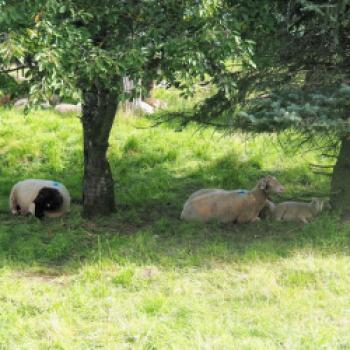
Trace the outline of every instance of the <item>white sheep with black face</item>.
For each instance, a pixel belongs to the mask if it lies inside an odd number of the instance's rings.
[[[31,214],[41,219],[45,216],[50,217],[58,217],[70,210],[70,194],[64,185],[56,181],[37,179],[26,179],[28,180],[21,181],[15,184],[12,188],[10,195],[9,203],[12,214],[17,215],[26,215]]]

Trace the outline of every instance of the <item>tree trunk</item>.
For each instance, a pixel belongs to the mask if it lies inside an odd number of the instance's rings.
[[[145,80],[143,84],[145,91],[143,100],[145,98],[151,97],[152,90],[154,89],[155,84],[154,80],[150,79],[146,80]]]
[[[331,204],[334,209],[340,210],[344,219],[350,218],[350,134],[342,138],[340,150],[333,172],[331,184]]]
[[[88,90],[83,90],[83,109],[82,118],[84,145],[84,167],[83,190],[83,216],[90,217],[104,215],[108,215],[115,210],[114,183],[109,163],[106,155],[109,144],[108,143],[109,136],[115,117],[116,111],[118,104],[118,94],[102,87],[97,83]]]

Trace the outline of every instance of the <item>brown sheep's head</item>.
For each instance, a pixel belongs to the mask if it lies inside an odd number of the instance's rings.
[[[274,176],[269,175],[263,178],[258,181],[257,188],[258,188],[267,192],[273,192],[280,193],[284,191],[284,188],[278,181]]]

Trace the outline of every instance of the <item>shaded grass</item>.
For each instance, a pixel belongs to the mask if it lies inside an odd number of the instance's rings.
[[[109,156],[116,183],[118,210],[111,218],[86,221],[79,216],[80,207],[76,205],[67,217],[39,222],[34,218],[13,218],[6,213],[8,193],[13,183],[28,176],[57,179],[64,182],[75,198],[80,196],[82,170],[81,127],[75,115],[62,116],[52,112],[37,111],[26,117],[16,110],[0,110],[0,349],[325,349],[350,349],[349,323],[350,301],[349,227],[339,223],[335,216],[327,214],[307,225],[264,222],[242,225],[200,224],[181,222],[179,216],[183,202],[192,191],[202,187],[251,188],[263,174],[275,174],[288,190],[277,201],[287,198],[308,198],[315,194],[327,194],[329,179],[312,174],[307,162],[323,162],[314,153],[286,157],[273,137],[262,136],[247,139],[241,135],[224,136],[209,129],[199,133],[193,126],[179,133],[164,125],[158,128],[144,129],[153,121],[119,115],[111,135]]]

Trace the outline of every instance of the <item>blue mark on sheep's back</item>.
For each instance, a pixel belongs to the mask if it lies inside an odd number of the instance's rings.
[[[53,181],[52,185],[55,187],[60,187],[60,183],[55,181]]]
[[[240,194],[238,195],[243,195],[249,192],[248,190],[244,189],[236,189],[238,190],[234,190],[234,192]]]

